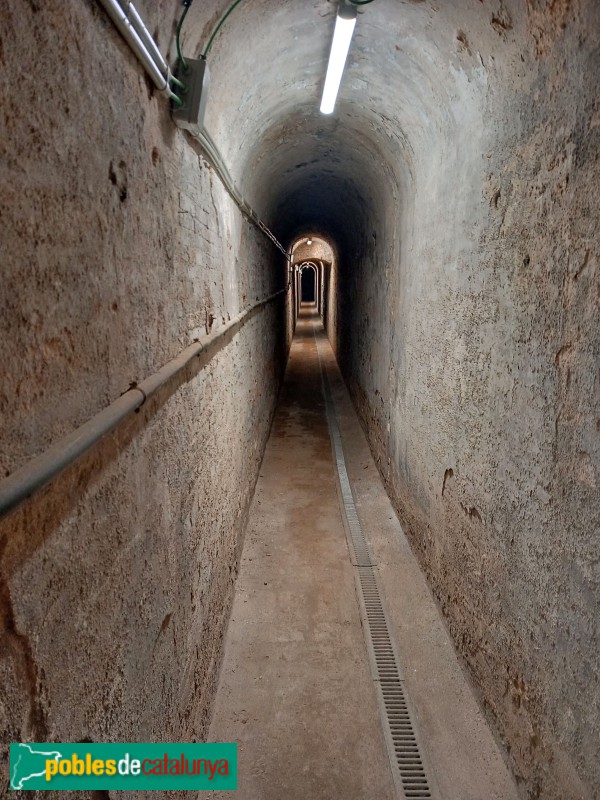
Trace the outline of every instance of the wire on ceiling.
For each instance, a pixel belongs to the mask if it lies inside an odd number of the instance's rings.
[[[183,0],[184,9],[176,29],[176,44],[178,59],[182,66],[184,72],[188,71],[188,66],[182,54],[180,43],[180,37],[182,26],[193,0]]]
[[[224,15],[219,22],[217,26],[213,32],[203,53],[203,56],[206,57],[219,31],[228,17],[241,1],[242,0],[236,0],[228,9]]]

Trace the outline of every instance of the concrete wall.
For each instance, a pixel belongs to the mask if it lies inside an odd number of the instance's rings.
[[[148,376],[197,338],[224,325],[245,306],[285,286],[285,263],[269,241],[243,218],[205,161],[170,121],[167,103],[153,92],[138,65],[97,2],[23,3],[9,1],[0,14],[0,56],[5,73],[14,77],[2,85],[1,240],[0,349],[3,377],[0,392],[0,466],[5,475],[84,422],[136,382]],[[289,342],[291,311],[282,300],[257,313],[208,365],[171,384],[111,436],[16,513],[0,521],[0,741],[196,740],[203,737],[211,706],[245,518],[268,431]],[[2,747],[1,795],[7,787],[6,748]],[[174,7],[165,23],[169,39]]]
[[[598,183],[599,7],[596,2],[406,2],[379,0],[361,10],[334,115],[319,117],[318,104],[330,41],[332,4],[316,1],[295,14],[286,2],[276,5],[295,44],[280,38],[282,27],[265,21],[274,4],[257,1],[261,48],[271,54],[269,69],[246,79],[231,43],[244,34],[232,17],[229,37],[215,59],[235,105],[243,107],[245,143],[254,131],[254,145],[239,150],[238,162],[247,167],[249,195],[269,203],[274,221],[293,238],[306,231],[318,231],[336,244],[338,300],[328,328],[381,469],[489,717],[504,744],[524,798],[584,800],[600,792],[599,723],[600,616],[598,450],[598,214],[594,186]],[[280,39],[288,49],[285,62],[279,58]],[[223,112],[222,129],[233,120]]]
[[[592,3],[529,6],[528,16],[514,5],[497,18],[498,51],[480,75],[466,28],[457,35],[465,60],[473,59],[463,100],[432,149],[415,153],[413,178],[406,191],[402,216],[389,201],[383,218],[372,216],[375,239],[365,230],[339,268],[338,356],[401,518],[424,567],[488,715],[503,738],[524,797],[548,800],[588,800],[600,793],[600,688],[599,683],[600,615],[599,260],[598,198],[600,141],[598,7]],[[519,44],[522,55],[510,60],[502,57],[507,35]],[[393,240],[393,254],[384,248]]]

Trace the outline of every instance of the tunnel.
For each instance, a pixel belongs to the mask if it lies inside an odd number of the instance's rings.
[[[317,291],[317,271],[316,266],[309,262],[302,267],[301,277],[301,288],[300,299],[302,303],[315,304]]]
[[[13,745],[63,743],[237,743],[237,796],[251,800],[418,798],[446,800],[588,800],[600,797],[600,216],[600,5],[594,0],[185,0],[5,1],[0,12],[1,118],[0,647],[1,796],[18,796]],[[334,111],[321,114],[320,105],[337,18],[344,12],[356,19]],[[176,797],[177,791],[98,787],[58,792],[63,798]],[[206,64],[200,122],[184,128],[180,116],[193,104],[191,76]],[[153,71],[142,57],[152,45],[168,66]]]

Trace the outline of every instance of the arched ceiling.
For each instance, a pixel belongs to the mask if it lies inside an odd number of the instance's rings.
[[[491,3],[472,0],[376,0],[359,8],[357,23],[335,110],[331,116],[320,115],[319,106],[338,4],[336,0],[243,0],[226,20],[208,56],[211,79],[205,122],[242,192],[282,239],[289,240],[302,229],[311,228],[328,233],[336,240],[356,236],[374,214],[398,213],[413,187],[422,159],[451,159],[458,143],[479,133],[491,74],[498,70],[498,51],[504,68],[519,64],[518,36],[526,29],[524,4]],[[185,24],[184,52],[200,53],[214,27],[229,6],[229,0],[193,4]]]

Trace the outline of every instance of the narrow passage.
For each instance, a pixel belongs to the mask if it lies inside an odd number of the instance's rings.
[[[434,602],[388,500],[314,306],[304,307],[299,318],[283,387],[251,508],[209,740],[239,742],[239,782],[236,797],[242,800],[385,800],[403,796],[395,789],[361,624],[353,573],[342,520],[323,395],[315,337],[319,337],[321,356],[328,374],[351,483],[361,523],[377,562],[377,576],[396,644],[433,797],[440,800],[517,800],[516,789],[459,665]],[[230,793],[213,793],[214,797],[228,797]]]

